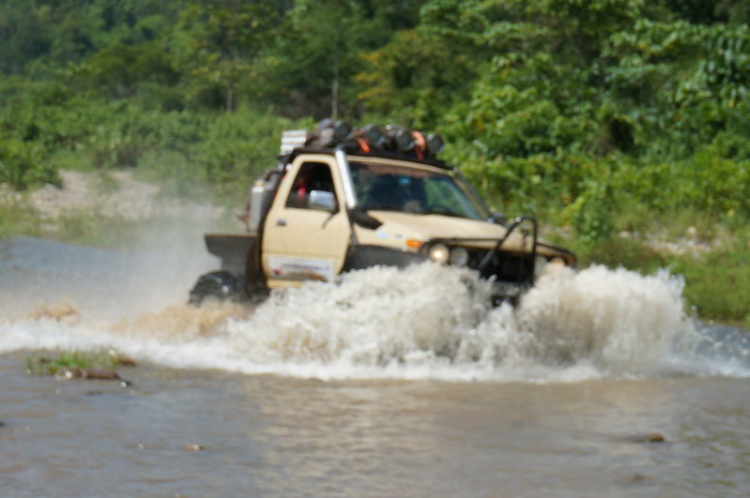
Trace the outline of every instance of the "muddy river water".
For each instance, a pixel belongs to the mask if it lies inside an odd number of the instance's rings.
[[[186,292],[198,274],[215,264],[201,253],[179,250],[119,252],[19,238],[0,244],[0,496],[480,496],[747,496],[750,490],[750,345],[744,331],[696,323],[687,316],[681,297],[682,281],[664,272],[649,276],[597,267],[545,275],[518,308],[486,309],[481,303],[487,289],[469,273],[427,264],[401,271],[382,268],[351,274],[337,285],[316,284],[279,294],[253,307],[213,304],[197,309],[184,306]],[[51,355],[58,350],[118,351],[135,359],[138,365],[118,369],[133,385],[101,380],[63,380],[26,374],[26,359],[42,350]]]

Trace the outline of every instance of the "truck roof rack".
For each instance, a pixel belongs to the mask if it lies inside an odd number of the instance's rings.
[[[454,170],[455,167],[441,160],[433,158],[425,158],[419,161],[415,154],[392,152],[394,151],[380,150],[365,152],[361,151],[355,144],[348,144],[352,146],[344,146],[344,150],[350,155],[356,157],[375,157],[385,159],[401,160],[417,162],[447,170]],[[293,161],[298,155],[306,153],[328,154],[332,155],[336,153],[336,148],[322,148],[305,146],[305,147],[296,148],[288,154],[282,156],[279,168]]]
[[[437,156],[444,148],[445,143],[441,135],[435,133],[427,134],[396,125],[388,125],[384,129],[372,124],[354,130],[347,122],[325,119],[319,123],[315,132],[311,134],[305,130],[289,130],[282,133],[280,155],[284,156],[302,148],[307,148],[318,151],[343,147],[348,153],[375,155],[384,154],[388,157],[424,162],[445,167],[443,162],[437,160]]]

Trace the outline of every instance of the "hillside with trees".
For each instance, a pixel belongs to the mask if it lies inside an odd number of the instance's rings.
[[[585,261],[649,270],[665,265],[688,278],[688,297],[701,314],[750,323],[748,297],[710,297],[734,288],[750,297],[750,263],[747,222],[750,217],[750,0],[397,0],[157,0],[4,0],[0,12],[0,181],[19,191],[58,181],[59,169],[105,170],[126,167],[163,182],[170,194],[186,196],[217,194],[239,205],[249,180],[273,163],[281,129],[309,126],[325,117],[343,118],[355,124],[395,122],[444,134],[449,145],[443,158],[460,166],[500,211],[535,213],[550,226],[566,227],[551,236],[568,237]],[[686,233],[711,247],[700,254],[663,253],[652,237],[685,239]]]

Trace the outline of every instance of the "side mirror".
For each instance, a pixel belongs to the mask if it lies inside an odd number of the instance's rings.
[[[323,211],[334,212],[336,209],[336,200],[335,195],[331,192],[316,190],[312,190],[309,195],[308,205],[310,209],[322,210]]]
[[[355,208],[356,209],[349,210],[350,220],[358,225],[371,230],[375,230],[382,225],[381,221],[371,216],[367,213],[361,209]]]
[[[488,221],[491,223],[502,225],[506,225],[507,224],[507,220],[504,214],[492,211],[489,216]]]

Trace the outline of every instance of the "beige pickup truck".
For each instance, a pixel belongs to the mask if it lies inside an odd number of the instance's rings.
[[[507,300],[513,302],[534,283],[535,276],[544,264],[576,265],[575,254],[537,238],[537,221],[527,215],[508,222],[501,216],[493,214],[459,170],[437,159],[443,145],[440,135],[426,135],[399,127],[390,126],[382,130],[372,125],[355,131],[344,123],[325,120],[314,134],[301,130],[284,132],[279,165],[270,170],[252,186],[243,219],[246,225],[245,233],[230,234],[210,233],[204,236],[209,252],[221,258],[221,270],[201,276],[190,294],[190,302],[196,304],[209,297],[240,299],[265,295],[271,288],[299,286],[308,281],[333,282],[344,272],[380,265],[403,266],[430,260],[443,264],[472,268],[493,284],[495,304]]]

